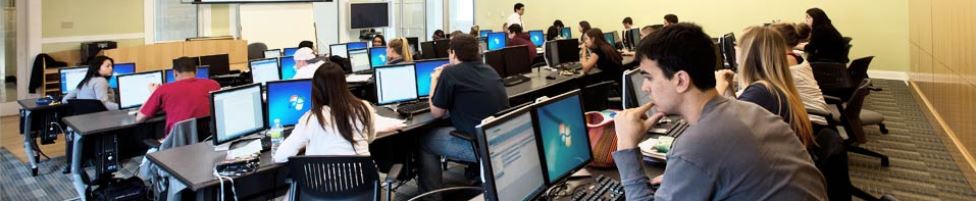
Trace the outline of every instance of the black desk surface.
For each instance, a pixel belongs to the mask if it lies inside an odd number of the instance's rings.
[[[172,175],[180,181],[187,185],[191,190],[196,191],[219,183],[218,179],[213,175],[213,168],[226,157],[227,151],[215,151],[211,141],[200,143],[169,149],[163,151],[151,153],[147,155],[148,159]],[[276,169],[285,165],[274,163],[270,151],[261,152],[259,168],[255,172],[230,178],[235,179]]]
[[[51,105],[39,105],[35,102],[39,99],[35,98],[30,98],[32,99],[27,99],[17,100],[17,103],[24,109],[33,111],[51,108],[62,107],[66,105],[62,103]]]
[[[63,121],[76,132],[83,136],[116,130],[134,127],[140,124],[135,121],[135,115],[131,115],[125,110],[113,110],[109,111],[106,111],[67,117],[63,118]],[[162,121],[164,117],[159,116],[147,120],[146,122],[151,122]]]

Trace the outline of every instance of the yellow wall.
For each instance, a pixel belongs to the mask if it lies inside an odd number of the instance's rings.
[[[908,20],[908,0],[804,0],[782,1],[758,0],[697,0],[677,1],[655,0],[604,0],[600,1],[582,0],[518,0],[526,5],[527,9],[523,19],[529,30],[538,29],[545,30],[555,19],[559,19],[574,30],[573,37],[578,37],[577,23],[581,20],[588,20],[593,27],[601,28],[605,31],[623,29],[621,22],[624,17],[629,16],[633,18],[636,25],[662,24],[664,14],[672,13],[679,16],[680,21],[697,23],[702,26],[709,35],[716,37],[724,33],[733,32],[739,35],[745,27],[778,20],[793,22],[803,22],[806,8],[817,7],[824,9],[842,34],[853,38],[853,48],[850,54],[851,59],[872,55],[876,56],[870,70],[907,71],[909,67]],[[517,0],[492,0],[490,1],[476,1],[476,25],[498,31],[512,11],[512,7]]]
[[[211,6],[211,30],[212,36],[220,36],[231,35],[229,26],[230,22],[229,13],[229,5],[225,4],[216,4]]]

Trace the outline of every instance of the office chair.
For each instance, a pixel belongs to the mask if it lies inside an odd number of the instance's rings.
[[[829,62],[810,62],[815,80],[816,80],[823,94],[839,98],[842,100],[848,100],[850,97],[856,85],[848,72],[847,68],[843,63]]]
[[[851,62],[848,67],[848,71],[852,80],[859,80],[868,79],[867,70],[870,64],[874,57],[874,56],[861,57],[863,58],[856,59]]]
[[[258,42],[260,43],[253,43],[248,45],[248,60],[259,59],[264,58],[264,52],[269,49],[268,48],[266,44],[262,43]]]
[[[100,112],[109,110],[105,106],[100,100],[94,99],[70,99],[64,104],[69,104],[65,110],[64,117],[67,117],[92,113]],[[72,156],[73,152],[73,135],[69,134],[71,129],[67,127],[62,127],[69,129],[65,133],[66,138],[66,142],[65,146],[66,156]],[[63,173],[67,174],[71,172],[70,167],[66,167]],[[71,165],[71,157],[66,157],[66,163]]]
[[[147,139],[142,142],[148,146],[157,150],[148,153],[156,152],[178,147],[194,144],[203,141],[203,137],[209,136],[209,117],[192,118],[177,122],[172,126],[171,130],[161,142],[156,139]],[[176,193],[183,189],[173,185],[181,182],[174,179],[167,173],[163,171],[159,171],[158,167],[147,160],[143,160],[139,169],[139,175],[143,178],[147,178],[150,182],[153,189],[155,200],[178,200],[180,196]]]
[[[862,120],[863,113],[867,113],[861,109],[865,98],[869,93],[870,80],[866,79],[861,81],[849,100],[845,103],[841,102],[839,98],[825,96],[825,99],[828,104],[833,104],[837,107],[830,108],[833,120],[840,122],[849,136],[845,143],[850,145],[848,149],[851,152],[874,157],[880,158],[882,167],[888,167],[889,163],[888,156],[884,155],[880,153],[856,146],[859,144],[863,144],[867,142],[866,134],[863,129],[864,124]]]
[[[853,81],[857,81],[866,79],[870,79],[867,74],[867,70],[874,56],[869,56],[853,60],[849,66],[848,71]],[[877,112],[869,110],[863,110],[860,117],[863,125],[878,125],[882,134],[888,134],[888,131],[884,123],[885,117]],[[882,89],[875,87],[870,84],[868,88],[872,91],[881,91]]]
[[[376,165],[369,156],[294,156],[289,158],[287,165],[292,181],[289,196],[290,200],[344,200],[357,201],[366,200],[379,201],[381,196],[381,185]],[[392,199],[392,186],[399,174],[402,164],[394,164],[383,182],[387,187],[387,201]]]

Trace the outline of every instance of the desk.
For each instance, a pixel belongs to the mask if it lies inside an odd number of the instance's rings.
[[[82,168],[83,159],[82,159],[84,140],[87,138],[94,138],[113,131],[135,128],[142,125],[147,125],[151,123],[161,123],[165,119],[162,117],[157,117],[150,119],[143,123],[136,123],[134,115],[129,115],[127,110],[116,110],[112,111],[106,111],[68,117],[63,119],[64,123],[73,130],[72,135],[74,136],[70,168],[71,167],[74,188],[82,200],[87,200],[86,185],[82,178],[82,174],[86,174]],[[121,154],[116,155],[121,156]]]
[[[217,191],[210,187],[219,186],[220,181],[213,174],[213,168],[226,157],[226,151],[214,151],[213,141],[207,141],[190,145],[168,149],[164,151],[155,152],[146,155],[149,160],[160,167],[186,186],[190,190],[195,192],[195,200],[206,200]],[[230,177],[235,180],[235,186],[244,186],[248,182],[236,182],[240,179],[245,179],[259,175],[265,175],[270,174],[279,175],[281,170],[286,165],[274,163],[272,159],[272,153],[269,151],[265,151],[260,154],[260,164],[256,171],[243,175]],[[270,182],[264,181],[256,187],[262,189],[257,191],[245,190],[240,187],[236,187],[239,195],[244,194],[243,198],[251,194],[256,194],[267,193]],[[280,181],[275,182],[283,184],[285,177],[282,175]],[[274,187],[269,190],[275,190]]]
[[[39,99],[26,99],[17,101],[21,108],[19,112],[21,117],[23,118],[22,125],[22,133],[24,141],[24,146],[25,154],[28,160],[32,176],[37,176],[38,172],[37,162],[39,155],[34,149],[36,142],[34,139],[32,123],[35,114],[45,114],[56,113],[61,109],[65,108],[66,104],[44,105],[37,105],[36,102]],[[42,127],[41,132],[44,132]]]
[[[616,168],[603,169],[586,167],[583,171],[585,170],[591,173],[592,177],[578,179],[567,181],[567,189],[570,193],[575,192],[575,188],[586,187],[592,184],[597,175],[602,175],[620,181],[620,177]],[[664,173],[665,169],[664,164],[644,162],[645,175],[648,175],[649,180]],[[480,194],[469,201],[484,201],[484,194]],[[570,195],[553,200],[570,200]]]

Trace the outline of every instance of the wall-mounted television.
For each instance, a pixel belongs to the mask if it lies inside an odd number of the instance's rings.
[[[389,2],[372,2],[366,3],[350,3],[349,8],[350,29],[359,29],[372,28],[385,27],[389,26]]]
[[[234,3],[283,3],[306,2],[333,2],[333,0],[180,0],[185,3],[190,2],[196,4],[213,4]]]

